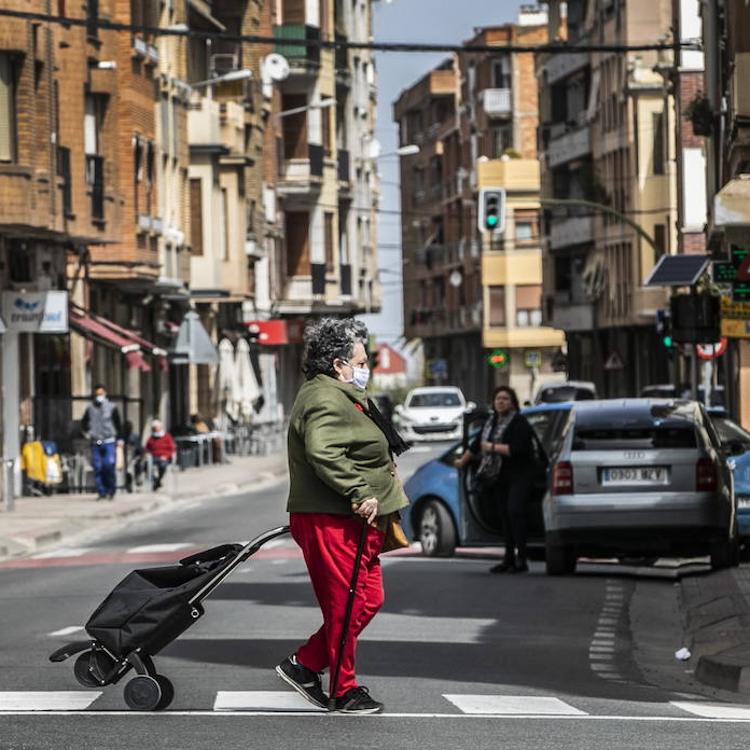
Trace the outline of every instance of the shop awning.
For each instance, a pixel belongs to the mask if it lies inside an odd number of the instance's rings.
[[[745,175],[728,181],[714,197],[714,224],[717,228],[734,227],[750,227],[750,175]]]
[[[216,347],[202,323],[198,314],[192,311],[188,311],[181,322],[176,341],[171,352],[171,359],[174,364],[218,364],[219,359]]]
[[[149,372],[151,368],[142,356],[139,344],[132,339],[119,334],[97,319],[76,309],[70,309],[69,320],[71,328],[84,337],[118,350],[125,355],[128,366],[132,368],[136,367],[145,372]]]

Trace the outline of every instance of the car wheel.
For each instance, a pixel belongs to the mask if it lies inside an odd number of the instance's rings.
[[[569,546],[547,542],[546,545],[546,554],[545,558],[546,570],[547,575],[554,576],[569,575],[575,573],[576,563],[576,556],[574,550]]]
[[[452,519],[448,511],[443,504],[436,500],[429,500],[424,503],[419,516],[418,537],[422,547],[423,554],[432,557],[449,557],[454,553],[456,542],[456,534]]]

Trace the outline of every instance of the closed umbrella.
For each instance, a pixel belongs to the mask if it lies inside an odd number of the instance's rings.
[[[261,394],[261,392],[250,357],[250,349],[248,343],[244,339],[240,339],[237,345],[236,358],[235,360],[238,377],[239,393],[239,411],[242,417],[249,420],[253,415],[253,404]]]
[[[223,406],[223,410],[234,422],[239,419],[241,394],[234,348],[231,342],[225,338],[219,343],[219,370],[217,374],[217,386],[219,409]]]

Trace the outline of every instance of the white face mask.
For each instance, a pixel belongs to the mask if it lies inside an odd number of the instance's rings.
[[[105,396],[101,395],[97,395],[95,398],[95,400],[98,404],[102,404],[105,400]]]
[[[370,376],[370,371],[368,367],[356,367],[347,362],[346,362],[352,369],[352,378],[344,382],[346,382],[354,385],[361,390],[366,390]]]

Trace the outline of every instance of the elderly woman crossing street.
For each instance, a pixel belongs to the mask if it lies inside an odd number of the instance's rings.
[[[356,639],[382,606],[384,595],[379,555],[398,510],[408,504],[391,456],[406,447],[382,419],[373,404],[365,397],[369,376],[366,327],[353,319],[324,319],[307,329],[304,368],[307,380],[300,389],[291,412],[288,439],[290,486],[288,506],[292,536],[301,548],[323,617],[323,625],[296,652],[276,667],[278,675],[314,705],[329,707],[329,698],[323,691],[321,675],[327,668],[335,687],[330,706],[341,712],[363,714],[381,712],[384,704],[371,697],[367,688],[358,684],[355,674]],[[346,617],[350,585],[358,558],[359,566],[350,619]],[[357,553],[362,533],[364,537],[361,558]]]

